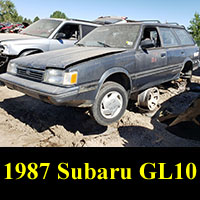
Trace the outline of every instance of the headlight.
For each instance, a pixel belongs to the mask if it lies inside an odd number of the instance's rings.
[[[62,70],[50,69],[49,69],[45,71],[44,82],[51,83],[49,84],[62,85],[73,85],[77,83],[78,77],[78,72],[66,72]]]
[[[9,63],[7,68],[7,72],[13,74],[17,74],[17,69],[18,65],[16,63],[10,62]]]

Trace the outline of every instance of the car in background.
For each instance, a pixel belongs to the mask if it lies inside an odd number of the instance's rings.
[[[0,33],[7,33],[15,26],[13,25],[9,25],[7,26],[3,26],[5,27],[1,28]]]
[[[19,33],[29,26],[29,24],[25,22],[21,23],[23,24],[15,24],[9,31],[9,33]]]
[[[0,33],[17,33],[19,32],[14,30],[21,30],[19,29],[24,28],[26,27],[22,24],[13,24],[11,25],[5,26],[1,28]]]
[[[38,53],[60,49],[61,49],[73,46],[76,42],[86,36],[89,32],[93,30],[100,25],[93,22],[86,21],[80,20],[75,20],[55,19],[49,18],[51,19],[42,19],[36,22],[25,29],[21,33],[17,34],[13,33],[8,33],[0,34],[0,73],[6,72],[8,62],[12,59],[19,57],[26,56]]]
[[[102,16],[98,18],[93,22],[95,22],[103,25],[108,24],[112,24],[123,23],[127,23],[128,17],[124,17],[112,16]]]
[[[0,24],[0,32],[2,28],[6,26],[5,25],[1,23]]]

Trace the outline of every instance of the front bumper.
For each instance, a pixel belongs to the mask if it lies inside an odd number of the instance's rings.
[[[27,95],[40,100],[51,104],[58,105],[58,106],[63,105],[77,107],[91,107],[94,101],[95,92],[93,90],[82,92],[80,92],[80,87],[76,86],[77,87],[61,87],[47,84],[26,79],[19,77],[6,73],[0,75],[0,81],[2,81],[9,89],[13,89],[21,92]]]

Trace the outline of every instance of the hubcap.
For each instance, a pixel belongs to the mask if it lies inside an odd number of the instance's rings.
[[[147,103],[148,108],[150,111],[154,111],[158,105],[159,99],[160,98],[159,91],[156,87],[154,90],[153,88],[149,94],[149,97]]]
[[[123,100],[122,96],[119,92],[113,91],[105,95],[101,103],[100,111],[103,117],[107,119],[111,119],[117,117],[121,111],[123,106]]]

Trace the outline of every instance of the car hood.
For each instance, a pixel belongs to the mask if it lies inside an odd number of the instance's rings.
[[[125,51],[126,51],[126,49],[114,48],[92,47],[79,47],[75,46],[75,47],[68,48],[66,49],[48,52],[30,56],[16,59],[15,62],[16,63],[21,66],[44,70],[47,67],[64,69],[73,65],[86,61],[108,55],[118,53]]]
[[[38,38],[38,37],[26,35],[13,33],[0,33],[0,42],[10,41],[12,40],[16,40],[29,39]]]

